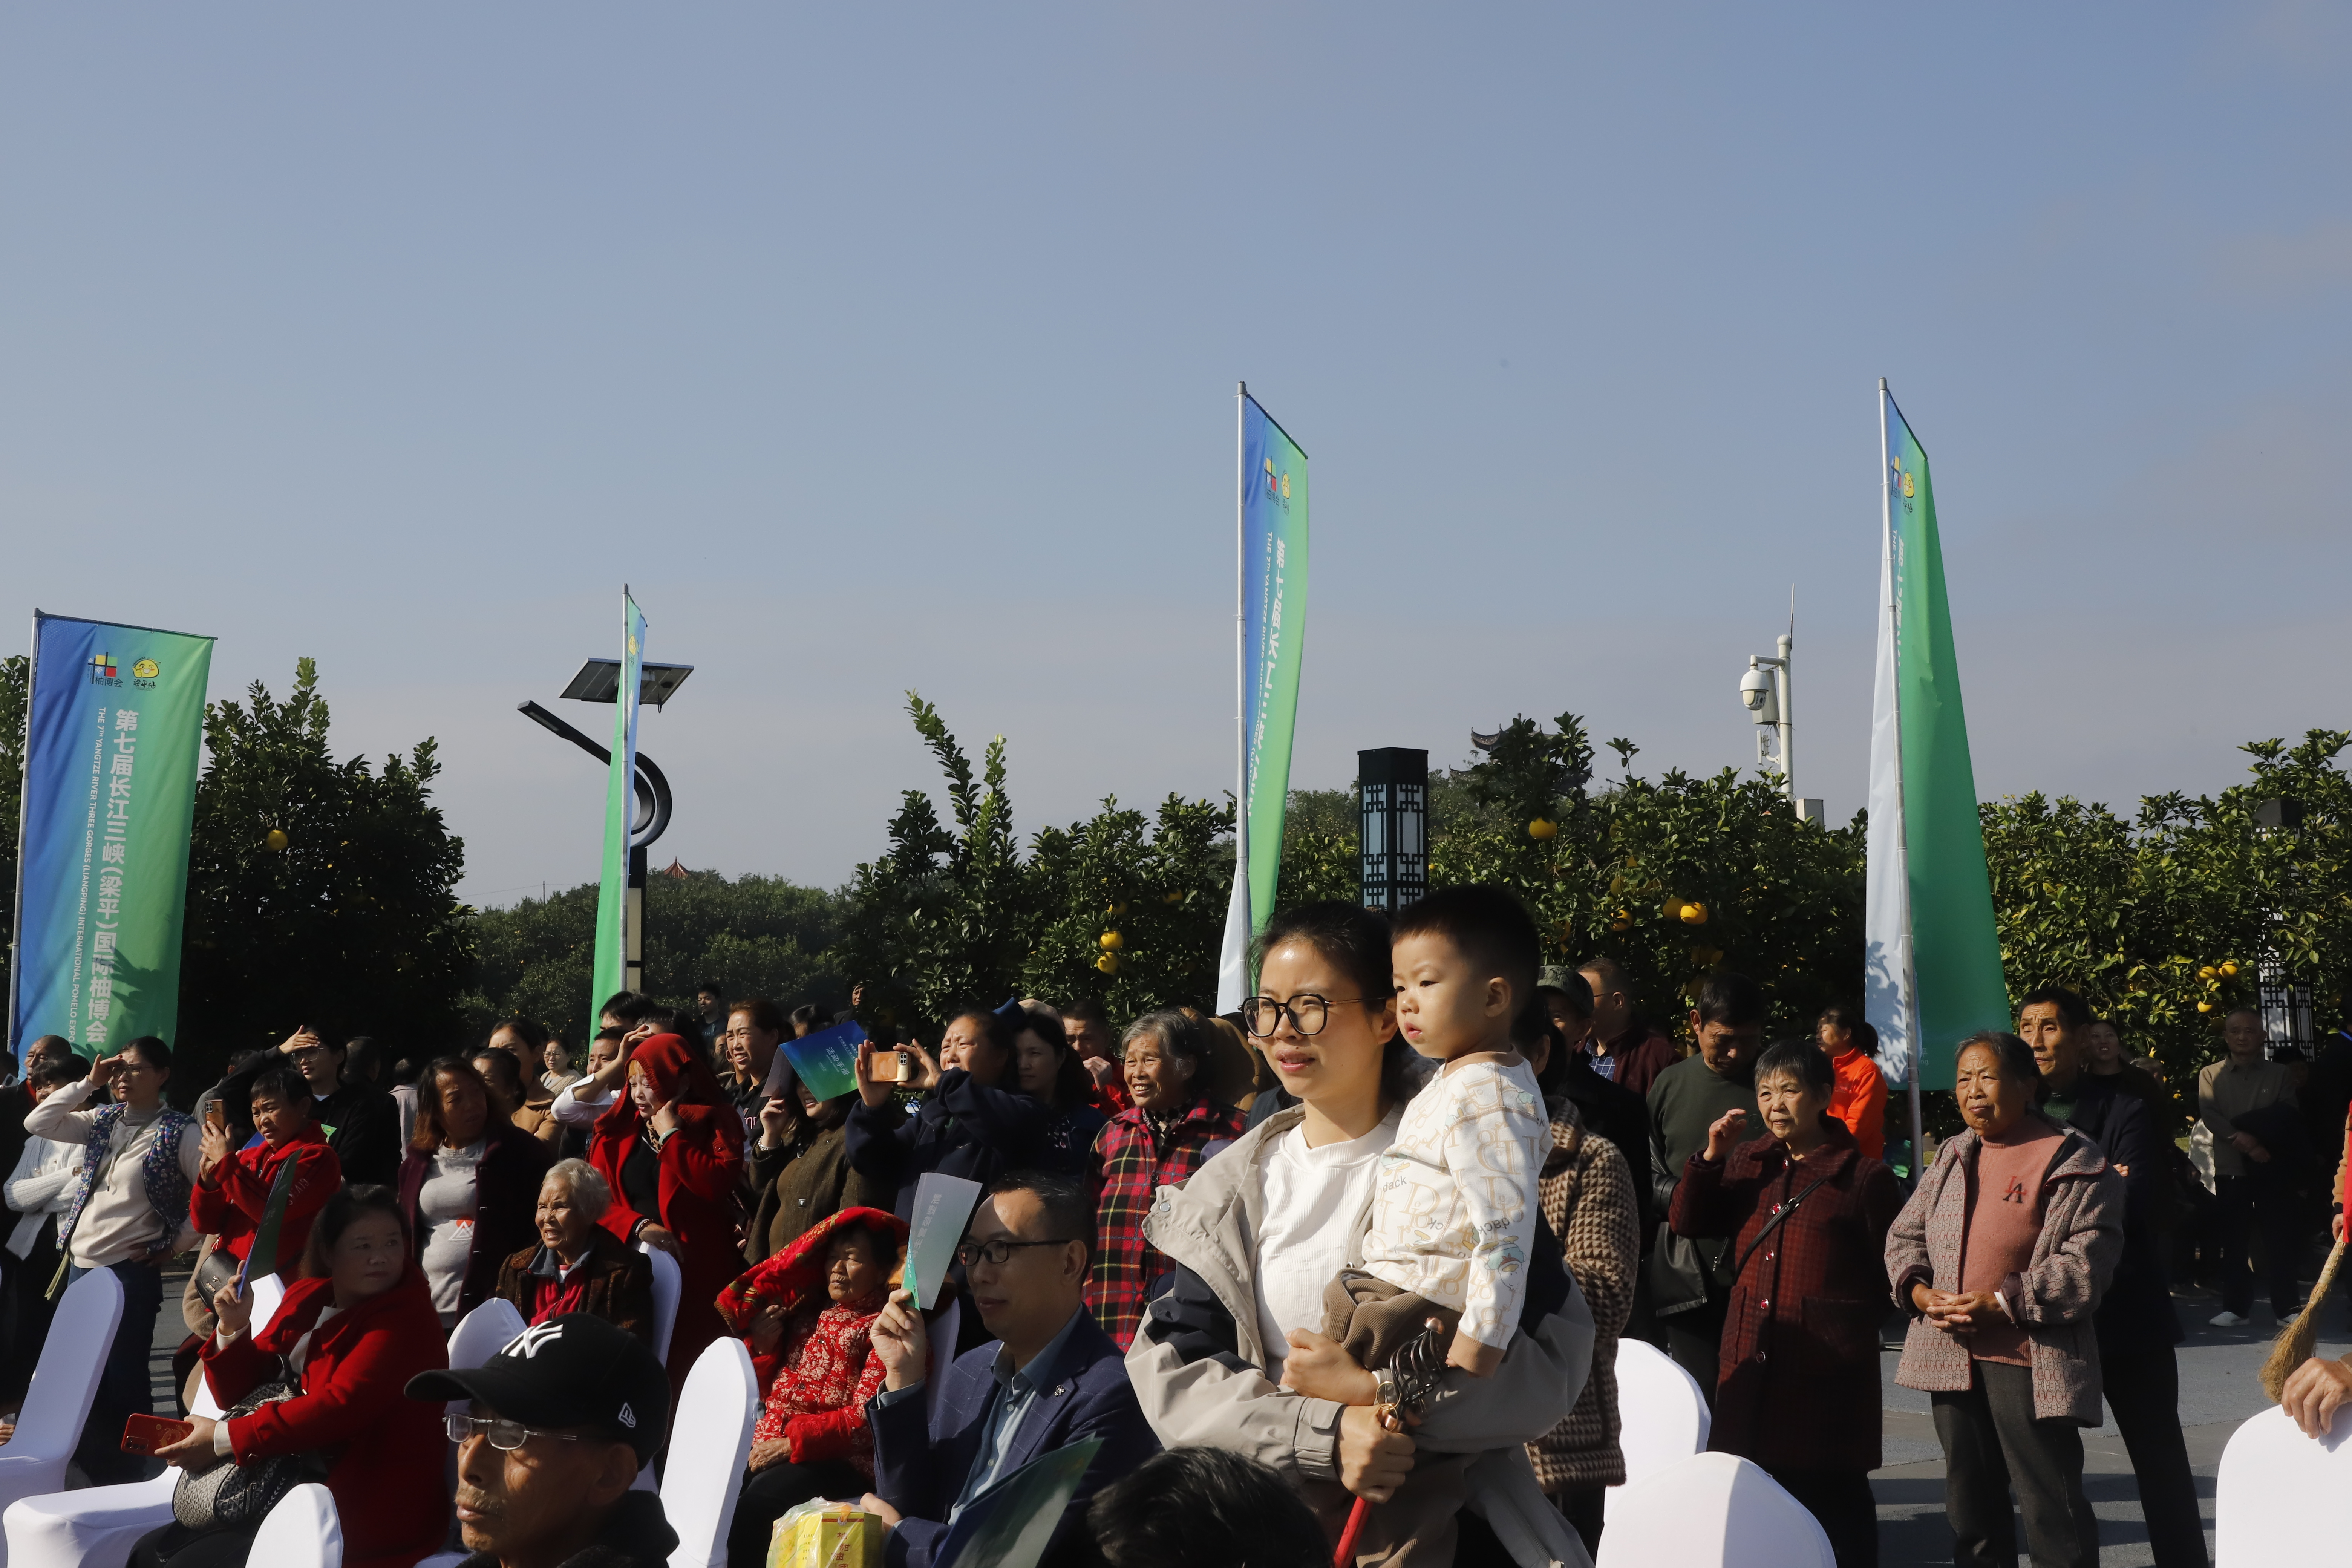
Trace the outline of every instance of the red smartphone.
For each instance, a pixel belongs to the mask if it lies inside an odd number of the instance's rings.
[[[136,1456],[150,1457],[158,1449],[184,1439],[195,1430],[190,1422],[154,1416],[147,1414],[134,1413],[127,1417],[125,1429],[120,1446],[122,1452]]]

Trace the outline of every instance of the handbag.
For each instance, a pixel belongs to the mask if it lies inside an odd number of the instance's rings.
[[[257,1524],[295,1486],[324,1479],[328,1468],[321,1455],[306,1453],[264,1458],[245,1464],[227,1459],[203,1471],[183,1470],[174,1487],[172,1510],[176,1522],[192,1532]],[[255,1413],[267,1405],[289,1400],[301,1392],[298,1383],[275,1381],[259,1385],[220,1418],[223,1422]]]
[[[218,1247],[218,1237],[206,1237],[206,1250],[194,1270],[194,1285],[203,1304],[209,1310],[217,1295],[235,1277],[243,1261]]]

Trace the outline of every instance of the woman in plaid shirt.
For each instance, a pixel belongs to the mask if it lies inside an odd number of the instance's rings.
[[[1218,1102],[1211,1093],[1210,1041],[1201,1016],[1190,1009],[1155,1011],[1134,1022],[1124,1036],[1123,1072],[1133,1104],[1102,1128],[1093,1143],[1099,1176],[1097,1238],[1087,1300],[1097,1321],[1123,1350],[1129,1344],[1142,1315],[1149,1289],[1169,1264],[1144,1238],[1143,1224],[1158,1188],[1184,1182],[1217,1147],[1236,1138],[1245,1130],[1242,1110]]]

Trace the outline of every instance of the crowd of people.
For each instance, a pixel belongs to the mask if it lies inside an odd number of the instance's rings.
[[[529,1019],[506,1020],[476,1049],[415,1063],[308,1029],[239,1059],[184,1113],[170,1101],[173,1052],[151,1037],[100,1057],[40,1038],[0,1099],[14,1225],[0,1259],[0,1403],[20,1402],[61,1288],[100,1268],[121,1281],[125,1308],[75,1460],[94,1484],[147,1473],[121,1436],[151,1406],[148,1363],[171,1259],[187,1257],[180,1415],[205,1387],[221,1410],[154,1455],[196,1477],[226,1467],[324,1480],[357,1568],[401,1568],[457,1542],[489,1564],[663,1562],[677,1539],[638,1472],[666,1463],[667,1424],[687,1373],[716,1341],[742,1342],[761,1400],[725,1552],[736,1568],[765,1563],[774,1522],[812,1499],[845,1500],[882,1521],[891,1568],[929,1568],[959,1516],[1040,1455],[1097,1440],[1045,1560],[1126,1568],[1325,1563],[1346,1534],[1360,1563],[1571,1563],[1599,1549],[1606,1489],[1625,1480],[1616,1365],[1622,1338],[1652,1342],[1691,1373],[1712,1408],[1711,1447],[1758,1464],[1819,1521],[1842,1568],[1876,1563],[1882,1328],[1906,1321],[1897,1383],[1931,1396],[1957,1563],[2014,1563],[2012,1493],[2035,1563],[2097,1563],[2080,1435],[2111,1407],[2131,1458],[2158,1564],[2201,1568],[2207,1553],[2178,1412],[2176,1281],[2185,1256],[2211,1266],[2230,1325],[2247,1320],[2260,1277],[2281,1320],[2295,1312],[2307,1194],[2332,1186],[2352,1084],[2352,1035],[2305,1075],[2266,1058],[2259,1019],[2235,1015],[2198,1088],[2195,1147],[2210,1151],[2210,1215],[2184,1253],[2182,1109],[2069,990],[2028,992],[2016,1027],[1958,1042],[1956,1131],[1904,1178],[1886,1162],[1888,1092],[1858,1009],[1831,1006],[1806,1037],[1767,1041],[1768,994],[1737,973],[1707,977],[1675,1040],[1613,960],[1541,968],[1536,928],[1506,894],[1444,889],[1395,917],[1328,902],[1276,914],[1257,944],[1257,992],[1233,1016],[1155,1010],[1117,1029],[1093,1000],[977,1002],[922,1037],[866,1040],[849,1092],[824,1100],[777,1062],[785,1042],[835,1020],[706,985],[688,1011],[615,994],[580,1055]],[[936,1173],[982,1187],[936,1304],[919,1310],[905,1277],[916,1185]],[[184,1568],[244,1563],[258,1521],[226,1509],[150,1535],[132,1561]],[[448,1332],[491,1299],[511,1303],[527,1331],[474,1371],[447,1370]],[[2287,1407],[2315,1436],[2352,1397],[2352,1365],[2314,1360],[2288,1383]],[[257,1322],[247,1273],[275,1269],[287,1283],[277,1311]],[[678,1282],[666,1322],[656,1274]]]

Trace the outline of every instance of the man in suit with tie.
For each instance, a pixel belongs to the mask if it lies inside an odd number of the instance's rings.
[[[1160,1449],[1137,1404],[1119,1349],[1085,1308],[1093,1214],[1083,1185],[1073,1178],[1028,1171],[998,1178],[978,1205],[957,1256],[967,1273],[967,1296],[995,1341],[964,1354],[945,1373],[935,1421],[926,1419],[929,1347],[922,1321],[905,1290],[894,1292],[873,1329],[871,1343],[886,1367],[885,1387],[866,1405],[876,1444],[876,1489],[860,1505],[890,1526],[885,1554],[889,1568],[928,1568],[957,1515],[983,1492],[1041,1455],[1092,1437],[1102,1440],[1046,1550],[1045,1566],[1090,1552],[1085,1509],[1095,1492]]]

